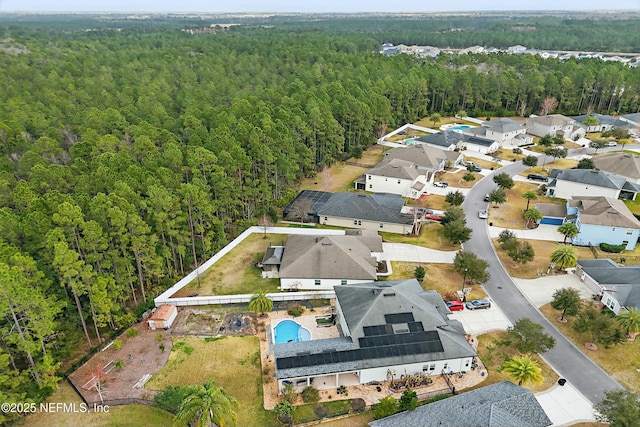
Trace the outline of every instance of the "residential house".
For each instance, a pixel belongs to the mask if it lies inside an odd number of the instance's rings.
[[[600,300],[618,316],[623,308],[628,308],[633,307],[640,308],[640,266],[620,266],[610,259],[585,260],[578,260],[575,272],[586,285],[596,293],[596,297]]]
[[[567,217],[575,217],[575,223],[579,230],[578,234],[570,239],[574,245],[585,246],[597,246],[601,243],[616,245],[625,245],[625,250],[634,250],[640,235],[640,221],[635,217],[621,200],[599,196],[582,197],[567,201]]]
[[[593,114],[587,115],[581,115],[571,117],[577,122],[583,124],[586,129],[586,133],[599,132],[603,132],[611,130],[616,127],[632,128],[632,127],[628,122],[621,120],[609,115]],[[589,117],[592,117],[596,119],[597,123],[589,125],[584,124]]]
[[[500,143],[493,139],[472,135],[460,130],[445,130],[440,132],[426,135],[416,139],[417,142],[441,148],[449,151],[458,150],[466,150],[475,151],[484,154],[492,153],[498,150]]]
[[[427,182],[432,181],[434,174],[448,166],[453,166],[461,162],[464,157],[459,152],[447,151],[424,144],[412,145],[414,146],[395,148],[385,154],[385,158],[375,167],[366,172],[363,176],[355,181],[355,189],[360,190],[366,190],[372,192],[397,194],[416,199],[420,197]]]
[[[302,190],[283,210],[283,219],[287,221],[305,222],[318,223],[318,217],[317,212],[331,197],[334,194],[330,192],[311,190]]]
[[[400,195],[384,193],[369,194],[355,193],[333,193],[329,198],[317,211],[318,222],[325,225],[381,231],[404,234],[409,234],[413,231],[414,218],[412,214],[403,213],[404,200]]]
[[[603,171],[616,174],[625,178],[631,183],[640,184],[640,156],[635,155],[622,152],[612,152],[597,156],[592,158],[595,167]]]
[[[640,184],[636,184],[628,181],[625,177],[599,170],[585,169],[573,169],[565,170],[553,169],[549,174],[550,181],[547,186],[547,196],[567,199],[585,196],[602,196],[612,198],[620,198],[634,200],[640,188]]]
[[[483,53],[484,51],[484,47],[477,45],[462,49],[459,52],[459,54],[476,54]]]
[[[514,120],[506,118],[497,119],[485,121],[482,126],[469,128],[462,132],[488,138],[497,141],[500,146],[505,145],[510,145],[521,146],[533,144],[533,136],[527,134],[527,130],[524,125]]]
[[[346,235],[322,236],[298,235],[290,235],[285,245],[279,270],[280,286],[281,290],[331,290],[336,286],[357,283],[369,282],[377,278],[377,264],[382,253],[382,238],[374,231],[358,230]]]
[[[544,116],[532,116],[526,119],[526,124],[527,132],[532,135],[543,137],[549,135],[553,137],[560,137],[568,140],[575,141],[586,136],[586,128],[572,118],[566,117],[559,114],[551,114]]]
[[[520,54],[524,53],[527,49],[525,46],[519,45],[515,45],[507,48],[507,53],[512,54]]]
[[[406,280],[350,284],[335,287],[337,320],[342,337],[334,338],[273,344],[279,390],[285,384],[289,383],[300,386],[313,385],[319,388],[336,388],[342,385],[365,384],[374,381],[385,381],[391,377],[421,373],[436,375],[443,373],[471,371],[473,359],[477,354],[465,339],[465,332],[460,322],[448,318],[449,311],[441,296],[435,291],[424,291],[415,278]]]
[[[634,113],[630,114],[627,114],[620,116],[620,120],[627,122],[635,128],[640,128],[640,113]]]
[[[520,386],[508,381],[503,381],[418,407],[411,411],[402,412],[394,415],[370,422],[370,427],[454,427],[467,426],[490,427],[546,427],[552,425],[551,421],[532,392]]]

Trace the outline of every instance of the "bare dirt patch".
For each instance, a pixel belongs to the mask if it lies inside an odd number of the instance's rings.
[[[214,306],[203,306],[199,307],[186,307],[181,310],[180,320],[174,323],[172,334],[177,335],[215,336],[220,335],[231,336],[252,335],[256,335],[256,315],[253,313],[246,313],[246,307],[240,307],[226,306],[222,307]]]
[[[145,323],[140,323],[129,328],[138,332],[137,336],[128,339],[126,332],[117,339],[122,341],[122,347],[118,350],[115,344],[103,351],[97,353],[69,377],[71,381],[87,402],[92,403],[100,403],[100,397],[95,389],[90,389],[91,372],[95,370],[97,366],[102,366],[104,374],[102,389],[102,395],[105,401],[130,398],[152,399],[154,393],[142,388],[133,387],[146,375],[152,375],[159,371],[165,364],[171,351],[172,345],[168,332],[162,330],[152,331],[148,329]],[[159,347],[164,344],[164,351]]]

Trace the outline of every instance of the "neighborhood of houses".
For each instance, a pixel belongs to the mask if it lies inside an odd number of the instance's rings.
[[[404,235],[419,234],[421,224],[440,221],[444,212],[415,206],[407,201],[452,191],[439,177],[446,171],[482,170],[467,158],[500,160],[490,156],[502,148],[526,149],[537,136],[552,135],[573,142],[588,144],[587,135],[619,126],[632,132],[640,126],[640,113],[616,118],[593,114],[594,119],[553,115],[527,118],[526,124],[504,117],[485,121],[462,117],[466,125],[444,125],[438,130],[407,124],[380,138],[377,143],[388,147],[382,160],[357,178],[350,192],[302,191],[283,209],[283,220],[303,224],[307,228],[283,228],[253,227],[192,273],[155,299],[157,310],[146,320],[151,330],[171,328],[178,314],[176,306],[248,302],[252,295],[235,295],[218,298],[202,296],[176,298],[177,293],[252,233],[267,232],[287,234],[286,241],[279,245],[269,244],[258,264],[263,279],[278,279],[280,294],[269,294],[276,302],[329,298],[332,312],[321,318],[332,328],[318,334],[290,317],[272,318],[265,330],[267,344],[262,350],[261,360],[273,363],[277,385],[276,396],[264,396],[272,402],[286,385],[299,390],[311,386],[321,390],[339,390],[345,387],[372,386],[380,392],[382,383],[402,377],[429,382],[434,375],[447,378],[449,390],[456,391],[449,378],[462,378],[475,372],[478,382],[486,375],[470,332],[437,291],[423,289],[417,279],[385,280],[392,272],[391,260],[419,260],[426,263],[452,263],[455,252],[434,255],[438,252],[414,246],[415,256],[399,255],[395,252],[413,247],[385,242],[379,232]],[[623,245],[626,251],[634,250],[640,237],[640,222],[621,200],[635,200],[640,189],[640,157],[618,150],[592,158],[597,169],[551,169],[543,183],[519,177],[562,203],[535,203],[535,207],[544,215],[538,224],[557,226],[570,222],[577,226],[578,233],[568,239],[576,246]],[[501,382],[369,423],[375,427],[397,426],[466,425],[511,426],[548,426],[567,421],[549,412],[531,392],[510,382]],[[579,260],[574,274],[586,288],[616,314],[626,307],[640,307],[640,266],[622,266],[609,259]],[[379,395],[370,394],[368,403],[376,402]],[[488,300],[483,308],[496,310]]]
[[[546,59],[551,58],[562,60],[568,60],[572,58],[582,59],[589,58],[596,58],[605,61],[614,61],[623,63],[632,67],[636,67],[640,66],[640,56],[632,55],[610,55],[597,52],[579,52],[575,51],[567,52],[563,52],[540,50],[519,45],[510,46],[506,49],[500,49],[493,47],[483,47],[477,45],[462,49],[442,49],[431,46],[420,46],[414,45],[408,46],[403,44],[395,45],[388,43],[384,43],[381,48],[380,53],[387,56],[399,54],[406,54],[424,57],[437,57],[440,53],[477,54],[481,54],[504,53],[516,55],[536,55]]]

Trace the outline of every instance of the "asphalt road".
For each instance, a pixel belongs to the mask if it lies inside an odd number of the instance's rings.
[[[464,249],[474,253],[489,263],[490,280],[483,284],[488,294],[499,306],[512,324],[524,317],[544,326],[545,332],[556,339],[555,347],[543,355],[544,359],[564,378],[570,382],[589,400],[594,404],[604,399],[604,391],[624,388],[559,332],[525,297],[518,289],[498,259],[490,240],[486,220],[478,219],[478,210],[487,208],[487,203],[483,201],[484,195],[494,190],[496,186],[492,173],[474,185],[468,194],[462,206],[465,211],[468,225],[473,231],[471,239],[464,244]],[[516,175],[527,168],[520,161],[501,168],[497,171]],[[490,211],[496,209],[489,206]]]

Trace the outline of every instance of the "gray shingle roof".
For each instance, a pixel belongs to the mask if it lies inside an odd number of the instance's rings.
[[[546,217],[564,218],[567,216],[567,212],[566,205],[563,205],[555,203],[536,203],[534,207],[538,210]]]
[[[334,287],[340,311],[338,316],[343,316],[348,326],[350,337],[335,339],[307,341],[274,345],[278,378],[293,378],[311,375],[319,375],[363,369],[473,357],[476,353],[466,340],[464,329],[459,322],[447,319],[448,310],[441,296],[434,291],[424,291],[415,279],[343,285]],[[431,347],[426,349],[412,348],[405,353],[391,351],[395,345],[383,344],[367,344],[365,350],[373,349],[373,357],[358,358],[352,361],[336,362],[336,357],[322,363],[301,361],[300,366],[282,368],[281,359],[306,357],[325,353],[352,351],[360,350],[361,339],[371,339],[364,332],[364,327],[384,325],[390,322],[386,315],[406,316],[409,312],[416,323],[420,322],[424,331],[429,333],[430,341],[437,340],[442,348]],[[397,337],[409,337],[408,343],[421,343],[421,339],[415,342],[412,334],[398,331],[390,335]],[[401,324],[404,320],[391,322]]]
[[[370,175],[411,180],[413,180],[421,175],[416,168],[414,168],[412,162],[399,159],[390,159],[389,162],[379,164],[375,167],[366,172],[366,175]]]
[[[627,307],[632,306],[640,308],[640,266],[620,266],[609,259],[600,259],[598,260],[579,260],[578,263],[583,271],[593,278],[600,285],[604,286],[610,290],[615,291],[615,297],[621,305]]]
[[[591,115],[586,115],[572,116],[573,119],[582,124],[587,118],[591,116],[595,117],[598,121],[599,125],[611,125],[617,127],[626,127],[624,128],[632,127],[632,125],[626,122],[609,115],[593,114],[589,114]]]
[[[447,149],[452,145],[457,145],[459,142],[464,140],[464,135],[458,132],[452,131],[437,132],[439,133],[430,134],[417,138],[416,141],[443,147]]]
[[[574,119],[558,114],[551,114],[549,115],[529,118],[526,120],[535,123],[539,123],[548,126],[553,126],[566,125],[572,123]]]
[[[571,200],[570,205],[578,207],[580,222],[586,224],[598,225],[616,227],[623,227],[635,229],[640,229],[640,222],[631,212],[621,200],[608,198],[600,196],[585,196]]]
[[[524,125],[518,122],[508,118],[500,118],[498,119],[489,120],[483,122],[483,126],[490,128],[496,132],[505,133],[511,132],[519,130],[524,129]]]
[[[550,420],[532,392],[508,381],[504,381],[495,384],[471,391],[419,407],[411,411],[404,412],[368,423],[372,427],[519,427],[546,427],[552,424]]]
[[[450,160],[455,160],[460,154],[454,153],[435,147],[423,144],[417,144],[407,147],[401,147],[395,148],[385,153],[385,157],[379,165],[401,160],[417,165],[421,168],[428,169],[437,169],[443,161]]]
[[[636,180],[640,178],[640,157],[632,154],[615,152],[594,157],[593,160],[594,164],[598,169]]]
[[[292,235],[288,237],[281,263],[279,274],[280,278],[349,279],[376,280],[376,259],[371,254],[371,250],[360,240],[359,236],[344,235],[340,236],[320,236]]]
[[[403,224],[411,224],[414,216],[410,215],[401,214],[401,210],[404,205],[404,200],[400,195],[381,193],[372,194],[350,193],[334,193],[324,205],[319,208],[317,212],[320,217],[325,216],[354,219],[367,220],[390,223]]]
[[[622,189],[626,181],[624,177],[598,170],[588,169],[576,169],[560,170],[554,169],[549,175],[550,177],[565,181],[576,182],[588,185],[592,185],[607,188],[618,189]]]
[[[628,120],[629,120],[636,123],[640,123],[640,113],[632,113],[630,114],[623,115],[621,116]]]

